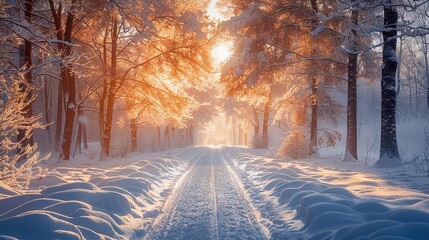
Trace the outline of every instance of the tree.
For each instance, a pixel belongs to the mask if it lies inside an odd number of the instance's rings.
[[[71,1],[66,12],[66,21],[64,26],[62,25],[63,17],[63,2],[56,3],[52,0],[49,0],[50,11],[52,16],[55,27],[57,40],[58,40],[58,51],[60,55],[64,60],[61,64],[60,69],[61,82],[59,84],[57,108],[56,131],[56,142],[61,144],[61,148],[62,158],[65,160],[69,160],[71,155],[72,147],[72,139],[75,126],[75,120],[77,109],[76,76],[73,70],[72,64],[67,62],[67,58],[72,54],[72,33],[75,22],[75,12],[79,3],[78,0],[71,0]],[[64,131],[62,128],[63,104],[65,107],[65,116]],[[64,103],[62,100],[66,99]]]
[[[383,63],[381,85],[382,100],[381,109],[381,132],[380,155],[380,159],[373,165],[379,167],[384,167],[401,166],[402,164],[399,154],[397,142],[396,131],[396,81],[397,59],[396,55],[397,35],[398,12],[396,8],[390,0],[386,0],[384,7],[384,24],[382,33],[383,37]]]
[[[428,112],[428,108],[420,108],[421,103],[429,107],[429,43],[427,39],[428,37],[425,29],[429,28],[428,14],[429,6],[429,2],[411,11],[406,9],[399,12],[403,27],[407,27],[415,31],[407,31],[401,34],[398,61],[398,90],[397,92],[399,103],[408,104],[406,111],[418,117],[426,117]],[[411,33],[415,32],[415,36],[408,36],[407,32]],[[420,97],[424,95],[426,96],[425,101]]]
[[[358,159],[357,150],[357,86],[358,64],[357,31],[356,29],[358,25],[358,12],[357,8],[352,6],[351,15],[350,17],[351,21],[351,29],[349,39],[348,60],[347,93],[347,126],[346,147],[344,160]]]
[[[129,106],[135,106],[140,103],[144,103],[140,109],[151,112],[159,112],[166,116],[172,108],[187,108],[182,106],[189,103],[177,103],[176,92],[185,89],[187,85],[200,83],[205,76],[201,72],[211,70],[208,55],[211,44],[207,38],[206,32],[208,28],[205,23],[205,16],[196,14],[198,4],[194,5],[181,2],[168,2],[160,1],[156,2],[146,1],[142,4],[131,1],[116,1],[118,2],[103,3],[99,6],[100,10],[89,16],[90,20],[86,24],[81,31],[84,35],[80,37],[80,41],[99,57],[92,62],[104,66],[98,70],[89,69],[85,71],[95,79],[100,79],[95,85],[88,84],[88,87],[100,97],[97,106],[99,110],[100,141],[102,146],[102,158],[109,157],[116,114],[123,101]],[[133,111],[128,115],[134,117],[140,115]],[[103,14],[102,10],[108,10],[110,14]],[[131,133],[136,133],[135,128]],[[129,99],[136,95],[135,99]]]
[[[20,64],[21,68],[25,71],[24,76],[25,81],[21,81],[20,88],[22,92],[27,98],[27,104],[25,104],[24,112],[25,117],[30,118],[33,116],[32,109],[31,93],[32,77],[32,44],[31,39],[24,39],[24,43],[19,47],[20,53]],[[18,129],[17,142],[20,142],[22,148],[26,148],[33,145],[33,134],[24,129]],[[29,25],[31,24],[33,3],[33,0],[26,0],[23,5],[24,5],[24,11],[25,19]],[[18,152],[22,151],[19,147]]]
[[[336,43],[339,34],[331,30],[338,26],[338,21],[331,21],[328,27],[319,27],[322,21],[318,18],[323,14],[328,14],[334,11],[331,3],[319,2],[315,0],[308,1],[243,1],[232,3],[238,14],[224,24],[234,36],[235,40],[234,54],[224,67],[222,76],[225,80],[227,75],[235,76],[234,81],[222,81],[232,93],[251,87],[258,88],[266,88],[270,86],[275,90],[272,95],[277,113],[281,112],[286,114],[293,112],[298,112],[310,115],[307,122],[310,146],[309,150],[313,153],[317,151],[320,139],[317,134],[319,119],[335,117],[339,113],[329,116],[322,111],[321,107],[326,109],[329,104],[334,102],[325,89],[337,83],[343,67],[338,65],[345,65],[337,55]],[[288,101],[293,93],[300,97],[293,102]],[[308,109],[310,111],[294,111],[296,107]]]

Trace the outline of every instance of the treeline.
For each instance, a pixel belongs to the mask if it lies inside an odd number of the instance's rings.
[[[128,137],[130,144],[127,151],[136,151],[138,147],[137,130],[149,126],[156,134],[157,150],[193,143],[194,115],[199,114],[200,108],[211,97],[206,97],[200,102],[191,95],[194,87],[202,94],[212,86],[204,81],[212,74],[210,52],[213,41],[213,28],[206,14],[200,14],[208,3],[203,1],[116,1],[94,0],[89,1],[75,0],[60,1],[54,0],[0,0],[0,58],[1,90],[3,98],[2,110],[12,103],[11,99],[23,99],[19,110],[8,114],[20,114],[27,119],[36,118],[24,128],[12,120],[1,122],[2,131],[9,126],[16,130],[2,135],[3,147],[4,139],[16,143],[17,147],[3,151],[2,157],[11,156],[28,146],[33,149],[35,144],[33,130],[44,126],[46,130],[43,136],[48,136],[51,152],[60,154],[61,159],[70,160],[77,148],[88,146],[87,138],[101,143],[101,159],[112,156],[112,139]],[[114,125],[120,125],[127,130],[113,137]],[[98,134],[88,135],[88,128],[98,129]],[[20,159],[24,159],[29,154],[22,151]],[[166,135],[165,139],[161,143],[161,135]]]
[[[161,150],[193,144],[197,132],[221,112],[239,129],[237,142],[244,144],[251,138],[254,147],[269,147],[269,126],[275,124],[287,131],[280,153],[297,158],[306,157],[324,146],[334,146],[343,136],[333,129],[321,127],[320,121],[338,122],[342,113],[347,111],[345,160],[358,159],[357,84],[361,81],[380,82],[381,107],[380,158],[377,164],[383,166],[401,164],[396,135],[397,102],[415,116],[426,114],[429,103],[428,22],[428,1],[359,0],[341,1],[299,0],[218,1],[218,6],[228,17],[226,21],[220,23],[210,19],[205,12],[210,1],[146,0],[91,1],[75,0],[0,0],[0,74],[2,98],[1,107],[2,147],[10,144],[1,154],[3,164],[8,164],[13,156],[15,162],[28,158],[35,149],[33,129],[44,127],[51,151],[65,160],[71,159],[78,148],[87,148],[87,138],[101,143],[101,159],[116,155],[111,144],[115,138],[129,138],[125,152],[141,150],[141,130],[150,131],[152,150]],[[219,41],[233,42],[231,57],[219,66],[215,66],[211,52]],[[216,71],[220,66],[221,70],[220,82],[227,98],[219,98],[220,89],[216,85]],[[340,102],[335,94],[342,91],[347,91],[347,102]],[[233,128],[232,138],[236,139],[236,132]],[[13,118],[17,113],[21,118]]]
[[[358,131],[357,118],[359,110],[357,106],[358,100],[357,83],[361,81],[381,83],[381,133],[377,133],[380,137],[380,156],[376,166],[395,166],[402,165],[398,150],[396,131],[397,103],[404,105],[414,116],[427,117],[429,102],[428,48],[427,35],[429,34],[428,1],[399,1],[383,0],[371,1],[361,0],[339,1],[306,0],[290,1],[250,1],[224,1],[233,17],[222,24],[222,28],[234,43],[234,54],[224,66],[221,81],[226,87],[226,94],[237,101],[237,105],[246,106],[248,111],[241,117],[255,127],[253,146],[267,147],[267,125],[274,122],[288,133],[280,150],[281,154],[297,158],[302,158],[317,152],[320,147],[335,145],[342,137],[340,133],[331,129],[319,127],[322,120],[336,124],[343,112],[347,112],[345,160],[358,159]],[[345,104],[335,97],[345,90],[347,94],[347,100]],[[422,101],[426,102],[424,112]]]

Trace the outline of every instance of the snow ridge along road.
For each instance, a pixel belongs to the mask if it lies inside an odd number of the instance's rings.
[[[237,181],[238,179],[230,169],[218,149],[209,149],[204,153],[196,158],[191,167],[177,183],[173,192],[164,206],[162,212],[155,221],[153,226],[144,239],[267,239],[258,222],[255,214],[255,209],[245,196],[245,194]]]

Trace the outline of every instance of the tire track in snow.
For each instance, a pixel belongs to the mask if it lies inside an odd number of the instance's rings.
[[[240,164],[238,164],[237,159],[247,155],[244,155],[235,148],[222,149],[221,153],[230,170],[239,180],[237,181],[240,185],[246,197],[253,207],[259,223],[268,239],[295,239],[299,240],[308,239],[308,235],[300,230],[302,227],[299,220],[292,220],[296,214],[295,210],[279,207],[277,200],[266,194],[263,189],[264,184],[261,185],[256,183],[251,180],[250,174],[247,170],[241,169]],[[256,157],[253,155],[248,155],[248,157]]]
[[[178,182],[173,193],[167,201],[163,209],[163,213],[156,219],[152,228],[144,239],[265,239],[267,238],[256,216],[257,212],[243,191],[239,179],[226,163],[219,150],[211,149],[206,148],[201,156],[197,157],[191,168],[184,174]]]
[[[212,186],[214,181],[212,171],[212,163],[210,154],[206,153],[198,157],[192,166],[188,171],[178,182],[175,187],[175,191],[168,199],[163,209],[163,214],[156,219],[152,228],[144,239],[215,239],[217,235],[217,231],[216,227],[214,195]]]
[[[217,151],[218,158],[216,158],[218,166],[217,179],[218,182],[224,185],[216,190],[219,200],[225,201],[220,204],[221,208],[219,211],[223,210],[226,214],[226,219],[223,220],[221,224],[227,227],[220,230],[225,230],[220,237],[220,239],[265,239],[269,238],[269,230],[267,229],[261,224],[259,219],[261,214],[258,211],[247,196],[240,179],[226,161],[221,151]],[[235,216],[232,219],[227,217],[231,214]],[[223,195],[227,198],[221,196]]]
[[[217,200],[216,191],[211,191],[213,192],[213,196],[215,211],[214,210],[215,218],[216,235],[216,239],[219,239],[219,234],[218,217],[217,213],[218,211]],[[214,177],[215,175],[215,168],[213,162],[213,151],[211,154],[212,172],[212,189],[216,190],[216,182]]]

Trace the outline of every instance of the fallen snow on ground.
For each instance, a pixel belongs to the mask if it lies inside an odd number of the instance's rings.
[[[41,171],[30,183],[30,189],[23,191],[12,190],[0,185],[0,239],[141,239],[145,237],[151,239],[208,238],[213,239],[260,239],[264,238],[285,239],[429,239],[429,178],[425,176],[411,176],[398,169],[385,170],[359,166],[360,164],[323,159],[293,160],[268,156],[265,150],[225,147],[219,149],[204,147],[197,147],[153,154],[130,154],[127,158],[99,162],[94,159],[82,159],[58,163],[49,167],[49,171]]]
[[[400,169],[377,169],[359,166],[355,163],[318,159],[299,160],[295,161],[289,159],[265,157],[265,151],[249,150],[239,153],[233,148],[228,148],[225,152],[240,176],[246,190],[253,200],[256,206],[263,210],[280,213],[275,216],[271,215],[267,218],[272,221],[266,223],[274,239],[282,238],[297,239],[422,239],[429,239],[429,178],[425,176],[413,176],[406,174]]]
[[[50,166],[50,171],[34,178],[30,183],[30,190],[19,193],[0,186],[0,239],[121,239],[138,238],[144,235],[149,226],[157,216],[165,198],[174,184],[174,180],[186,169],[188,159],[199,149],[183,149],[170,153],[146,155],[132,154],[128,158],[98,162],[99,161],[85,159],[61,162]]]

